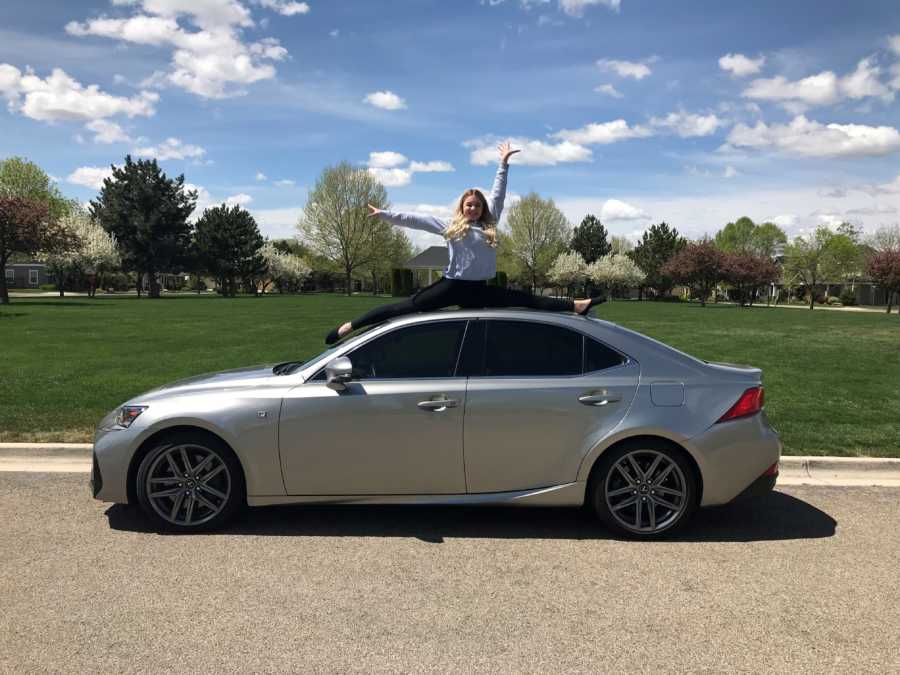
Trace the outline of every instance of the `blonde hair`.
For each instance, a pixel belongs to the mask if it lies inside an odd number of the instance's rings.
[[[488,244],[493,248],[497,247],[496,221],[490,211],[486,199],[480,190],[472,188],[466,191],[461,195],[456,206],[451,224],[445,232],[445,239],[450,240],[460,239],[466,237],[470,228],[470,223],[463,213],[463,205],[466,198],[475,195],[481,203],[482,209],[479,220],[482,224],[483,231]]]

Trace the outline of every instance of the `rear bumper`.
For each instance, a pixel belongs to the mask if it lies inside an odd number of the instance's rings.
[[[780,460],[782,445],[779,435],[769,424],[764,411],[753,416],[716,424],[689,441],[703,477],[703,492],[700,506],[710,506],[728,503],[746,490],[761,478],[775,479],[771,476],[763,476],[769,467]]]
[[[772,492],[776,484],[778,473],[771,475],[765,475],[761,476],[735,497],[734,501],[764,496]]]

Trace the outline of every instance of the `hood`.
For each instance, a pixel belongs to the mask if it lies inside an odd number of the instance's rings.
[[[247,386],[261,383],[273,377],[272,364],[247,367],[199,375],[175,381],[148,391],[132,399],[135,403],[144,402],[164,396],[175,394],[202,391],[215,391]]]

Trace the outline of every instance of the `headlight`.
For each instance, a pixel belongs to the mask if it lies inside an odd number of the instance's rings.
[[[134,420],[149,406],[123,406],[118,412],[115,421],[116,425],[126,428],[130,427]]]

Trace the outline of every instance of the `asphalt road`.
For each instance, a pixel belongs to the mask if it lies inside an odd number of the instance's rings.
[[[91,500],[85,474],[0,473],[0,672],[370,672],[835,672],[900,672],[900,490],[889,488],[789,487],[760,500],[701,512],[690,529],[677,540],[652,544],[617,541],[582,513],[571,510],[362,507],[274,507],[250,510],[225,533],[197,536],[159,535],[146,530],[137,511]]]

